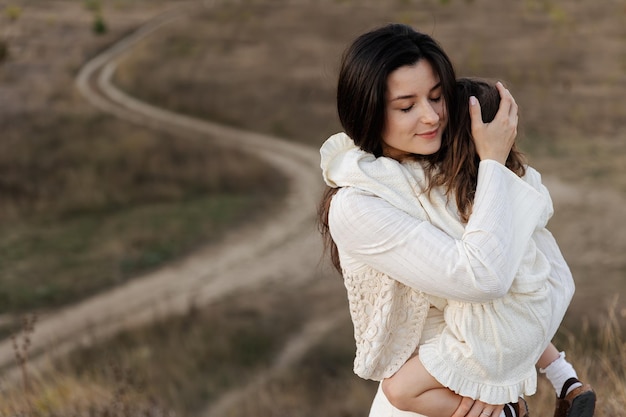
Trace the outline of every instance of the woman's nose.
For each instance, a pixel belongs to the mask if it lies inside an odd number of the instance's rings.
[[[432,124],[438,122],[440,117],[435,108],[429,103],[423,105],[422,115],[421,119],[423,123],[428,124]]]

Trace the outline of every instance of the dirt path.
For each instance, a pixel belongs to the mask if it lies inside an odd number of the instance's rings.
[[[87,63],[80,72],[76,81],[77,88],[90,103],[101,110],[142,125],[176,132],[178,136],[201,135],[218,144],[248,150],[284,173],[290,180],[288,195],[281,209],[261,224],[250,225],[233,231],[221,245],[199,250],[190,256],[156,271],[140,277],[126,284],[40,318],[32,342],[31,352],[35,354],[45,349],[46,355],[40,355],[30,362],[35,369],[53,357],[64,353],[76,346],[128,327],[147,323],[161,316],[185,311],[192,304],[200,306],[241,288],[288,278],[291,282],[308,279],[319,266],[321,243],[315,231],[314,215],[322,185],[319,173],[319,156],[315,149],[276,138],[223,126],[160,109],[126,95],[110,82],[118,61],[124,58],[134,45],[153,32],[175,20],[182,19],[198,5],[196,1],[158,16]],[[0,367],[10,367],[14,360],[12,345],[9,339],[0,344]],[[6,371],[3,377],[10,378],[12,373]]]
[[[310,279],[312,271],[319,267],[320,241],[314,229],[315,208],[321,187],[317,150],[269,136],[227,127],[160,109],[126,95],[112,84],[111,79],[117,64],[138,42],[171,22],[185,18],[199,2],[190,2],[152,20],[87,63],[77,77],[76,85],[81,94],[98,109],[135,123],[174,132],[183,139],[187,135],[200,135],[220,145],[249,150],[270,163],[291,179],[288,197],[281,210],[263,224],[249,225],[230,234],[221,245],[203,249],[186,258],[113,289],[39,319],[32,343],[32,352],[47,352],[31,361],[33,367],[43,366],[48,359],[127,327],[141,325],[166,315],[186,311],[191,303],[200,306],[244,287],[288,279],[294,281]],[[573,264],[583,267],[598,265],[617,270],[626,249],[626,235],[623,219],[624,197],[615,193],[596,191],[590,194],[552,179],[547,179],[562,225],[556,234]],[[302,356],[310,345],[334,327],[331,313],[308,324],[284,348],[269,374],[260,376],[245,387],[232,391],[206,411],[207,416],[222,415],[245,394]],[[9,368],[14,361],[11,340],[0,343],[0,368]],[[578,287],[581,301],[592,294],[593,283],[583,284]],[[591,233],[588,224],[580,222],[581,210],[587,212],[582,217],[598,219]],[[11,378],[15,371],[7,371],[2,378]],[[621,276],[614,274],[612,279],[617,283]]]
[[[229,410],[235,407],[243,401],[247,400],[253,395],[282,371],[286,370],[295,365],[299,359],[303,357],[312,345],[322,340],[322,338],[336,328],[338,323],[336,317],[342,316],[346,311],[332,311],[328,313],[323,317],[311,321],[305,324],[302,329],[289,340],[287,342],[281,352],[277,356],[273,364],[268,371],[258,375],[243,386],[229,391],[220,397],[219,400],[202,412],[197,415],[201,417],[222,417],[228,415]]]

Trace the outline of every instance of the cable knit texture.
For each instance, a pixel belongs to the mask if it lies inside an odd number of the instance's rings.
[[[351,316],[355,324],[355,338],[358,348],[354,365],[354,372],[362,378],[380,380],[395,373],[414,352],[418,344],[430,304],[425,296],[418,291],[403,285],[383,274],[372,270],[362,274],[354,274],[344,271],[345,283],[347,288]],[[363,320],[364,313],[369,316],[369,320]],[[395,329],[391,333],[388,329]]]
[[[558,328],[574,290],[571,274],[552,236],[545,227],[553,211],[549,194],[536,171],[529,167],[523,180],[495,161],[481,161],[473,212],[468,224],[461,223],[455,204],[439,188],[425,195],[425,174],[419,162],[377,158],[358,149],[349,137],[341,133],[330,137],[320,150],[324,181],[331,187],[344,187],[333,198],[329,215],[331,232],[339,250],[355,333],[356,346],[355,373],[363,378],[379,380],[393,375],[419,346],[419,355],[426,368],[439,382],[460,394],[494,404],[516,401],[520,395],[532,395],[536,389],[535,363]],[[444,310],[445,326],[440,335],[420,341],[421,333],[431,305]]]

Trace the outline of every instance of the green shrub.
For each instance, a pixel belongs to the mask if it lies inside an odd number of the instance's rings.
[[[105,34],[107,31],[107,26],[102,15],[98,13],[95,17],[92,29],[95,34],[100,35]]]

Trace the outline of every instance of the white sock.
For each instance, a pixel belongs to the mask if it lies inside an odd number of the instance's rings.
[[[553,386],[557,396],[560,396],[564,385],[567,380],[571,378],[578,378],[575,370],[571,364],[565,360],[565,352],[560,352],[559,358],[550,363],[546,368],[540,368],[539,372],[544,373]],[[565,394],[567,395],[570,391],[582,385],[582,383],[578,382],[571,385]]]

